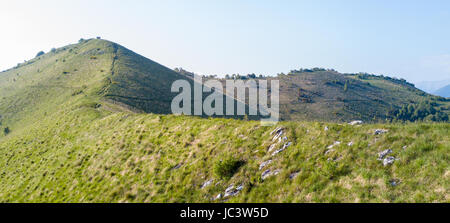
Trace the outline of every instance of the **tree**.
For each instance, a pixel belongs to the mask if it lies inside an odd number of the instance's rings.
[[[349,81],[347,80],[345,83],[344,88],[344,92],[347,92],[348,90],[348,85]]]
[[[41,51],[37,53],[36,57],[38,57],[43,55],[46,53],[43,51]]]

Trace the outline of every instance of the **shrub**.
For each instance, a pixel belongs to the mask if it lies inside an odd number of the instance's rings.
[[[223,179],[228,179],[232,177],[244,163],[244,161],[235,158],[231,156],[229,156],[225,158],[225,159],[217,161],[214,165],[213,171],[216,176]]]
[[[5,127],[7,128],[3,128],[5,129],[3,130],[5,135],[9,134],[10,132],[10,131],[9,127]]]

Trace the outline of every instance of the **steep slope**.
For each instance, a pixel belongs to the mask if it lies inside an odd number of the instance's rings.
[[[448,85],[440,89],[433,93],[436,95],[438,95],[444,97],[450,97],[450,85]]]

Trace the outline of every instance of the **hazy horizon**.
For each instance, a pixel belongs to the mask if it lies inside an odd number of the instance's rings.
[[[118,43],[144,56],[170,68],[180,67],[204,75],[246,74],[251,73],[270,75],[295,69],[316,67],[331,68],[343,73],[365,72],[403,78],[411,82],[450,80],[450,28],[450,1],[398,1],[394,2],[384,1],[244,1],[139,1],[126,2],[114,1],[82,1],[64,2],[47,0],[43,1],[17,1],[0,4],[0,23],[3,35],[0,44],[0,70],[6,70],[25,60],[31,59],[41,50],[47,52],[52,48],[77,42],[81,38],[94,38],[98,36]]]

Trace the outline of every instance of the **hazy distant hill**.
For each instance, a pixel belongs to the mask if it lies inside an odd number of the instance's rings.
[[[416,87],[428,93],[433,93],[439,89],[445,86],[450,84],[450,79],[445,79],[447,80],[433,81],[428,81],[420,82],[416,84]]]
[[[434,94],[444,97],[450,97],[450,85],[448,85],[434,92]]]

